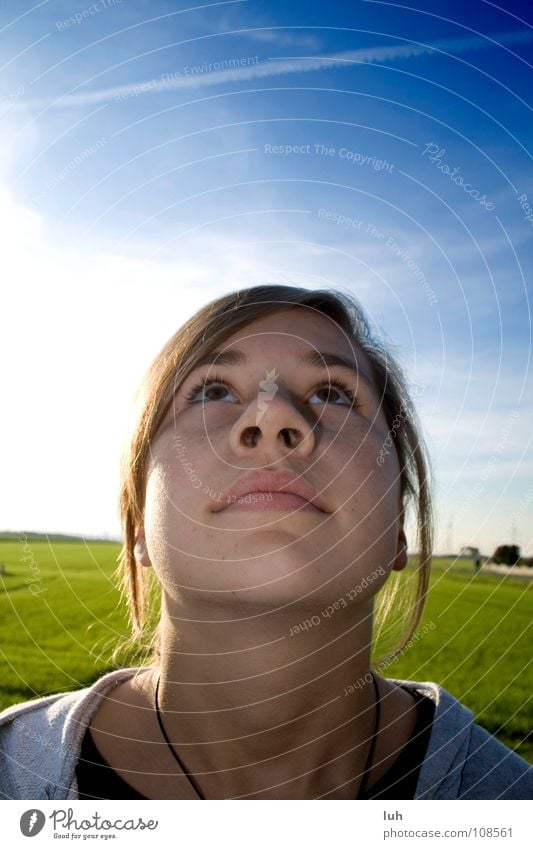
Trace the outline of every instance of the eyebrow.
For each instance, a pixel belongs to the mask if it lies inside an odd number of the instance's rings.
[[[295,357],[297,364],[304,365],[317,368],[334,367],[348,372],[366,382],[369,386],[373,387],[373,380],[352,361],[336,353],[324,351],[313,350],[299,351]],[[206,365],[221,366],[248,365],[249,359],[243,351],[235,349],[230,349],[226,351],[212,351],[202,356],[193,367],[197,368]]]

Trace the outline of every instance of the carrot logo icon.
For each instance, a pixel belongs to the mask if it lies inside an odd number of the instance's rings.
[[[275,382],[278,376],[274,368],[273,370],[268,371],[265,379],[259,381],[259,385],[263,391],[259,392],[256,419],[256,425],[258,425],[266,409],[266,402],[274,397],[278,389],[278,388]]]
[[[20,828],[23,835],[27,837],[32,837],[38,834],[42,829],[45,823],[45,816],[43,812],[37,809],[30,809],[23,813],[20,819]]]

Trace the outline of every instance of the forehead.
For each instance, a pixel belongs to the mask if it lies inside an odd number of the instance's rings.
[[[276,354],[283,356],[312,351],[326,351],[337,354],[352,364],[356,369],[370,378],[372,374],[370,361],[360,344],[337,325],[335,321],[311,308],[302,307],[284,310],[253,320],[229,336],[223,344],[216,345],[218,350],[225,350],[236,348],[245,352],[250,357],[263,357],[276,358]]]

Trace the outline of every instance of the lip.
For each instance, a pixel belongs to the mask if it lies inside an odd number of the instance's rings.
[[[310,511],[316,513],[322,511],[310,502],[295,494],[286,492],[251,492],[243,496],[239,496],[237,500],[225,506],[225,510],[264,511],[262,512],[275,511],[291,512],[297,510]]]
[[[223,510],[229,507],[236,509],[267,510],[316,510],[327,513],[313,488],[303,477],[296,475],[288,470],[257,470],[248,473],[237,480],[228,491],[223,494],[221,506],[217,506],[216,511]],[[260,498],[261,493],[271,497]]]

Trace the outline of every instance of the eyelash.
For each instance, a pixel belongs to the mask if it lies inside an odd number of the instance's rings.
[[[192,404],[197,393],[206,389],[213,384],[222,384],[231,389],[231,385],[221,377],[214,375],[214,376],[202,378],[200,382],[193,386],[185,395],[185,399],[188,404]],[[341,379],[333,379],[323,384],[319,384],[314,391],[316,391],[324,386],[328,385],[333,388],[338,389],[345,393],[349,399],[352,407],[357,408],[361,406],[356,400],[355,394]]]

